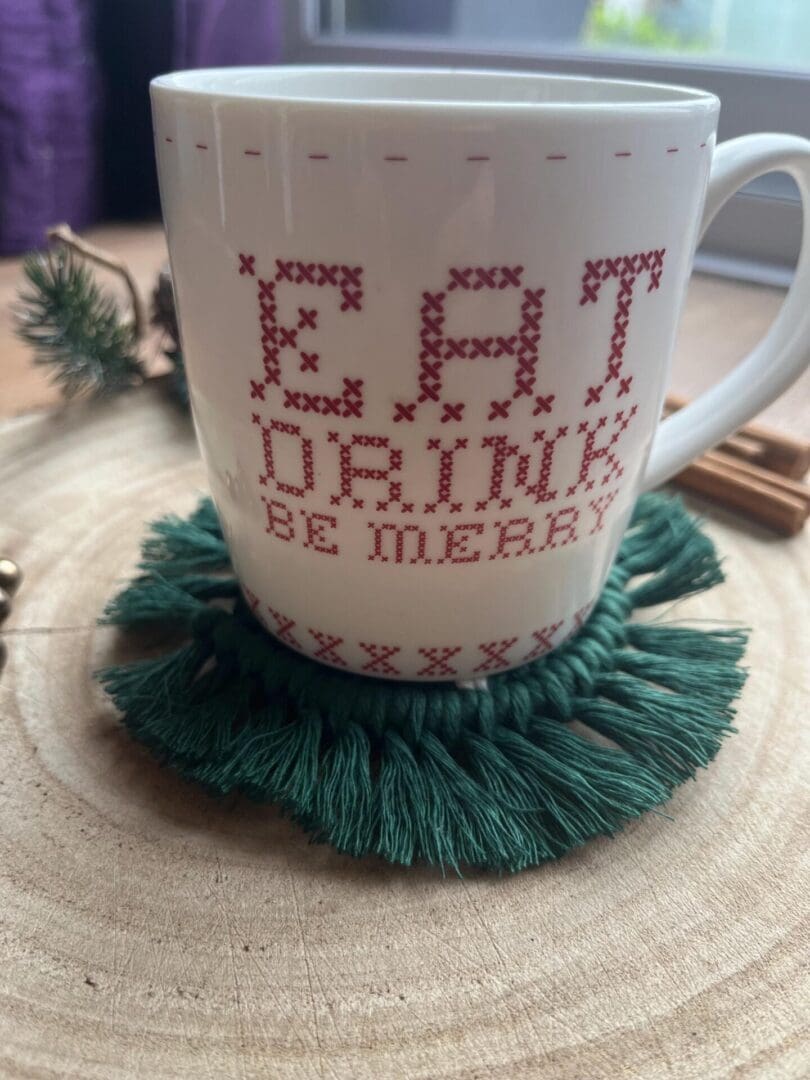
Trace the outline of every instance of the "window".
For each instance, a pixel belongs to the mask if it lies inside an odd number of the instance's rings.
[[[786,131],[810,137],[810,0],[300,0],[290,6],[285,58],[287,62],[444,65],[553,71],[663,81],[705,88],[721,97],[720,140],[755,131]],[[794,182],[785,175],[773,174],[754,182],[733,198],[708,231],[696,262],[701,269],[774,284],[788,284],[799,251],[802,211]]]

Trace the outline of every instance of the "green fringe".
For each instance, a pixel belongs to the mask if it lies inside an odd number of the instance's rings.
[[[676,786],[710,763],[731,731],[734,702],[744,684],[745,631],[696,629],[629,620],[633,610],[679,599],[723,581],[713,544],[677,500],[645,495],[638,504],[603,594],[581,632],[549,656],[488,680],[487,690],[462,690],[452,684],[391,683],[326,668],[286,648],[255,622],[239,594],[213,504],[206,498],[189,518],[168,517],[156,523],[144,545],[139,577],[107,606],[103,620],[124,627],[167,622],[184,631],[188,643],[161,658],[108,668],[98,674],[131,732],[162,761],[217,795],[239,790],[254,800],[276,802],[316,838],[356,857],[372,853],[405,866],[421,861],[461,872],[466,866],[511,872],[554,858],[596,836],[613,834],[629,821],[667,801]]]

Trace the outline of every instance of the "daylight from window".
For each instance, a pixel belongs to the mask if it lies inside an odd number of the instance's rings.
[[[656,54],[792,70],[810,69],[810,0],[507,0],[323,0],[321,7],[323,31],[334,34],[387,33],[430,35],[472,42],[573,47],[585,50]]]

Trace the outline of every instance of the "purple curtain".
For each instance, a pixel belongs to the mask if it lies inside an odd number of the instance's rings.
[[[175,32],[174,65],[176,69],[235,65],[268,64],[278,61],[281,41],[280,4],[275,0],[175,0]]]
[[[10,253],[43,244],[45,227],[66,220],[79,229],[94,219],[98,205],[98,71],[92,48],[92,0],[0,0],[0,253]]]
[[[281,0],[0,0],[0,255],[43,245],[45,228],[64,219],[77,230],[102,217],[137,218],[158,213],[148,93],[149,79],[165,71],[191,67],[273,63],[279,60]]]

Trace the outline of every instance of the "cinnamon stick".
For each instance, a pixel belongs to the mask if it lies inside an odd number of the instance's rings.
[[[731,475],[735,474],[758,482],[795,497],[810,507],[810,486],[772,471],[750,463],[720,449],[709,451],[698,460],[702,461],[706,460],[716,463]]]
[[[749,516],[760,523],[786,536],[796,535],[802,528],[810,512],[810,501],[807,497],[778,488],[773,483],[731,468],[715,454],[698,459],[676,476],[672,481],[677,485],[700,494]]]
[[[810,468],[810,441],[799,439],[758,424],[749,424],[722,442],[719,448],[725,452],[759,467],[795,480],[801,479]],[[687,398],[672,394],[667,396],[666,407],[668,412],[678,411],[689,403]]]

